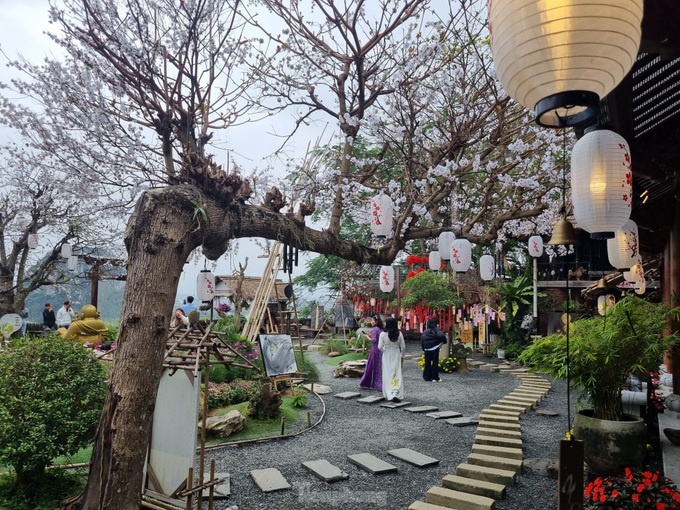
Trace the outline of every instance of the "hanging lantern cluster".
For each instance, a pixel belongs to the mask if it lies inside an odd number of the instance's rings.
[[[637,56],[641,38],[641,24],[643,12],[643,0],[602,0],[590,3],[579,0],[563,0],[559,2],[540,0],[488,0],[489,26],[494,64],[498,78],[509,95],[524,106],[535,111],[537,124],[547,127],[559,127],[572,126],[595,116],[600,100],[615,88],[630,70]]]
[[[470,268],[472,255],[472,250],[471,243],[466,239],[462,238],[453,239],[451,246],[451,255],[450,260],[452,269],[456,272],[465,272]]]
[[[438,249],[441,260],[446,261],[450,260],[451,256],[451,245],[455,237],[455,233],[448,231],[444,231],[439,235],[438,242]]]
[[[632,176],[630,150],[624,138],[610,130],[598,129],[587,133],[575,144],[572,152],[571,171],[572,200],[575,219],[581,228],[591,233],[593,239],[612,238],[617,230],[621,229],[630,217],[632,201]]]
[[[198,273],[196,285],[197,296],[200,302],[209,302],[214,298],[215,292],[215,277],[209,270],[205,269]]]
[[[379,276],[379,285],[381,291],[387,293],[391,292],[394,288],[395,276],[395,272],[393,266],[381,266]]]
[[[540,236],[534,235],[529,238],[528,243],[528,247],[529,255],[534,258],[538,258],[542,256],[544,248],[543,245],[543,241]]]
[[[624,226],[615,232],[615,237],[607,240],[607,249],[609,262],[615,269],[627,269],[637,262],[639,254],[639,247],[638,228],[636,223],[632,220],[628,220]]]
[[[432,250],[429,255],[429,269],[434,272],[438,272],[441,268],[441,257],[439,251]]]
[[[488,282],[494,279],[495,275],[495,260],[493,256],[488,254],[480,256],[479,265],[479,270],[481,279]]]
[[[391,199],[383,193],[381,193],[371,199],[371,230],[373,234],[379,238],[386,238],[391,234],[393,221],[393,203]]]

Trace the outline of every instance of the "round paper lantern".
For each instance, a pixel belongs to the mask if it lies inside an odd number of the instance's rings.
[[[440,270],[441,266],[441,257],[439,251],[431,251],[429,255],[429,266],[430,270],[436,272]]]
[[[61,256],[64,258],[68,259],[72,254],[72,248],[70,244],[66,243],[61,246]]]
[[[467,239],[461,238],[452,241],[451,250],[451,265],[453,270],[457,272],[465,272],[470,268],[471,262],[471,244]]]
[[[28,248],[31,249],[36,249],[39,245],[39,235],[37,234],[29,234],[27,240]]]
[[[599,314],[603,316],[608,315],[615,305],[616,301],[615,296],[611,294],[603,295],[598,297],[597,302],[597,309]]]
[[[535,235],[530,237],[528,241],[528,250],[531,257],[536,258],[541,257],[543,253],[543,239],[539,236]]]
[[[576,221],[581,228],[591,233],[592,238],[598,239],[614,237],[614,232],[622,228],[630,216],[632,200],[632,177],[630,151],[624,138],[610,130],[598,129],[587,133],[574,145],[571,163],[571,179],[573,210]]]
[[[379,279],[379,284],[381,292],[390,292],[394,289],[395,273],[393,266],[381,266],[380,270]]]
[[[374,235],[381,238],[389,236],[392,232],[393,212],[393,202],[389,197],[382,193],[372,198],[371,205],[371,229]]]
[[[538,124],[548,127],[570,126],[594,116],[599,106],[599,99],[604,98],[627,74],[636,59],[640,43],[643,0],[603,0],[595,2],[586,2],[582,0],[563,0],[556,2],[541,0],[488,0],[489,24],[492,51],[497,77],[510,96],[529,109],[534,109]]]
[[[438,239],[439,247],[439,252],[441,260],[447,261],[450,260],[451,252],[451,244],[455,238],[455,234],[449,231],[445,231],[440,234]]]
[[[203,302],[211,301],[214,297],[215,291],[215,276],[208,270],[201,270],[197,277],[196,290],[198,299]]]
[[[485,281],[491,281],[495,276],[495,260],[493,256],[488,254],[480,256],[479,267],[480,277]]]
[[[636,263],[639,253],[639,247],[638,228],[636,223],[632,220],[628,220],[624,226],[615,232],[615,237],[607,240],[607,249],[609,262],[615,269],[626,269],[631,267],[631,265]]]
[[[644,275],[644,270],[641,262],[638,258],[638,262],[632,266],[630,270],[634,279],[633,284],[634,282],[635,293],[641,295],[646,291],[646,281]]]
[[[76,271],[78,263],[78,258],[72,255],[68,257],[67,262],[67,269],[70,271]]]

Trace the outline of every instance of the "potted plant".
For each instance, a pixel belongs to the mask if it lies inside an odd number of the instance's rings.
[[[623,298],[605,318],[600,316],[577,320],[569,325],[569,361],[567,365],[567,335],[559,333],[535,340],[519,357],[519,361],[554,378],[569,378],[572,389],[579,391],[578,403],[581,408],[586,401],[590,409],[582,409],[576,414],[574,422],[574,436],[584,441],[585,462],[596,471],[603,474],[618,472],[627,466],[639,465],[644,458],[646,439],[646,426],[640,418],[624,414],[621,393],[631,374],[641,374],[656,368],[661,361],[665,350],[679,341],[677,334],[663,336],[671,310],[664,305],[651,303],[632,295]]]

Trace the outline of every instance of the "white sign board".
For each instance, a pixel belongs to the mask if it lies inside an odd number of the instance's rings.
[[[20,315],[11,313],[13,314],[7,314],[0,318],[0,330],[2,335],[5,339],[9,339],[12,334],[16,331],[20,330],[22,325],[22,319]]]

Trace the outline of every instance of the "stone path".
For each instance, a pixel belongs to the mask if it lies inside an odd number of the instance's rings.
[[[546,396],[551,386],[550,382],[523,369],[515,370],[502,369],[499,365],[470,361],[468,365],[472,368],[506,373],[520,379],[522,384],[496,403],[481,411],[478,417],[464,416],[458,412],[425,405],[413,406],[411,402],[383,402],[384,398],[373,395],[365,396],[359,392],[348,392],[338,393],[333,397],[367,406],[375,405],[400,412],[404,411],[422,416],[424,420],[441,420],[452,426],[477,426],[475,439],[466,462],[458,465],[454,473],[444,476],[440,485],[431,487],[424,496],[425,501],[413,501],[408,510],[441,510],[455,508],[466,510],[495,510],[495,501],[504,498],[508,488],[515,484],[523,463],[523,449],[520,416],[530,410]],[[360,452],[347,454],[347,462],[374,475],[398,472],[398,467],[370,453]],[[349,475],[340,468],[323,459],[302,462],[302,467],[318,478],[326,482],[340,482],[348,479]],[[291,489],[290,485],[276,468],[270,468],[250,471],[255,484],[264,492]],[[438,465],[440,460],[407,448],[398,448],[385,452],[389,456],[406,463],[422,468]]]

